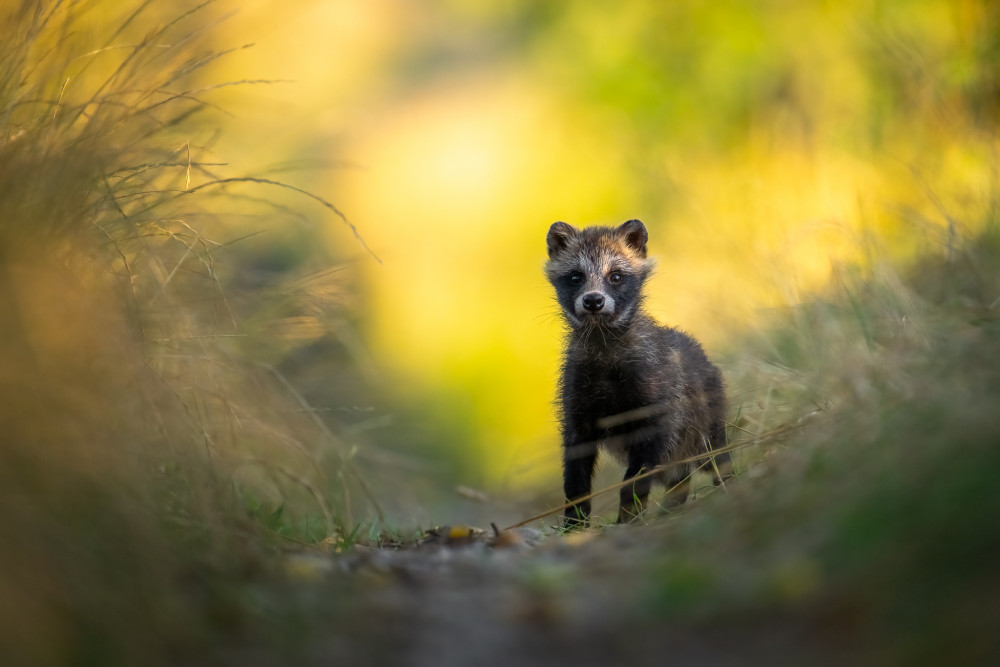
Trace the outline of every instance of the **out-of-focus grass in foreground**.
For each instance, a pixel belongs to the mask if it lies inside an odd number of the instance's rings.
[[[350,290],[326,255],[309,250],[309,217],[337,219],[336,212],[307,196],[309,216],[289,207],[283,185],[246,178],[212,151],[222,111],[211,101],[215,88],[268,82],[213,80],[213,63],[234,55],[211,44],[220,13],[212,4],[163,7],[150,3],[27,2],[0,10],[0,385],[0,661],[6,664],[143,664],[171,658],[164,645],[185,646],[234,623],[226,586],[260,566],[259,557],[287,540],[337,540],[379,509],[354,463],[356,439],[347,429],[352,415],[320,415],[282,374],[302,343],[348,335]],[[358,376],[341,344],[327,368],[327,385],[359,398]],[[301,243],[283,245],[281,236],[255,247],[251,232],[276,229],[287,218],[299,223]],[[238,263],[230,254],[246,245],[249,249]]]

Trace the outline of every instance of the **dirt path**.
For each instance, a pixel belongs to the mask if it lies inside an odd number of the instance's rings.
[[[740,665],[753,664],[834,664],[833,655],[844,656],[843,648],[832,654],[823,636],[814,633],[815,614],[796,618],[728,611],[724,616],[704,609],[690,615],[665,609],[650,581],[660,540],[642,527],[611,527],[598,532],[562,536],[525,530],[507,545],[493,546],[493,539],[433,540],[406,549],[375,549],[359,547],[346,554],[297,553],[288,555],[283,563],[290,586],[272,592],[300,610],[304,641],[289,649],[297,664],[383,664],[443,667],[454,665],[653,664]],[[241,656],[245,664],[271,664],[255,650]]]

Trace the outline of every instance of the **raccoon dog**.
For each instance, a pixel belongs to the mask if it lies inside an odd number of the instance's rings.
[[[722,377],[696,340],[680,331],[659,325],[643,309],[643,285],[654,265],[647,255],[647,229],[640,220],[630,220],[619,226],[578,229],[563,222],[553,223],[547,234],[548,260],[544,267],[569,326],[560,385],[560,398],[565,496],[570,503],[589,494],[599,447],[625,463],[625,481],[660,465],[666,466],[660,473],[642,478],[621,488],[618,523],[632,521],[644,508],[654,477],[670,490],[664,502],[677,506],[687,499],[690,472],[704,464],[720,484],[719,471],[731,467],[728,453],[716,455],[714,465],[706,459],[669,465],[725,446],[725,399]],[[565,510],[567,526],[587,525],[591,508],[590,500],[581,500]]]

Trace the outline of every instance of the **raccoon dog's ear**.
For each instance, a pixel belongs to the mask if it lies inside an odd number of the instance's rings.
[[[631,247],[639,253],[641,257],[645,258],[647,253],[646,246],[648,239],[648,234],[645,226],[639,219],[633,219],[624,223],[618,228],[618,232],[623,235],[627,245]]]
[[[570,240],[578,233],[577,229],[564,222],[556,222],[551,225],[547,235],[547,245],[549,257],[553,257],[558,252],[567,246]]]

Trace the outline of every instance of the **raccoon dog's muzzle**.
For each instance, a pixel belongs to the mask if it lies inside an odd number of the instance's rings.
[[[609,318],[615,316],[615,301],[612,296],[601,291],[595,290],[585,290],[574,300],[574,307],[575,315],[579,318],[589,317],[602,318]]]

